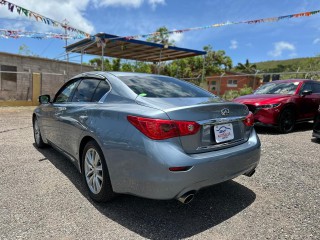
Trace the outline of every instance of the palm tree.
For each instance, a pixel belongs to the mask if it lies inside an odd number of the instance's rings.
[[[256,64],[251,64],[248,59],[247,59],[245,64],[239,63],[238,64],[236,67],[236,69],[242,71],[240,72],[249,73],[255,73],[257,69],[257,68]]]
[[[169,30],[164,26],[161,27],[156,30],[156,31],[158,34],[152,36],[146,39],[149,42],[159,43],[168,46],[174,46],[175,43],[172,39],[170,42],[169,38],[169,34],[168,32]]]

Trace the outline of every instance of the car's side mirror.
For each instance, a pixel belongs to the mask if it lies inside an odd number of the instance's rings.
[[[40,104],[46,104],[50,102],[50,95],[41,95],[40,97],[39,95],[39,100]]]
[[[312,94],[312,90],[305,90],[301,92],[301,95],[304,96],[311,95]]]

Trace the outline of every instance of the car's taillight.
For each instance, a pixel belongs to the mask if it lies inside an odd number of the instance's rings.
[[[190,121],[182,121],[168,120],[158,119],[146,118],[134,116],[127,116],[128,121],[144,134],[148,137],[155,140],[161,140],[181,136],[191,135],[195,134],[199,131],[200,127],[198,123]]]
[[[249,113],[246,117],[244,121],[243,119],[243,123],[247,126],[253,126],[254,124],[254,117],[253,113],[249,111]]]

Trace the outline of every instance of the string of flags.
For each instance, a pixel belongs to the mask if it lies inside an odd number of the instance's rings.
[[[88,38],[95,39],[98,45],[103,46],[106,42],[110,41],[123,39],[125,40],[145,38],[152,36],[156,36],[161,34],[161,32],[155,32],[146,34],[142,34],[130,36],[105,39],[101,39],[100,37],[95,37],[85,32],[54,20],[29,10],[5,0],[0,0],[0,6],[7,6],[9,11],[12,12],[16,11],[19,15],[25,15],[26,17],[33,18],[37,21],[40,21],[48,25],[51,25],[55,27],[61,27],[69,31],[69,34],[45,33],[28,32],[24,32],[17,30],[6,30],[2,29],[0,32],[0,37],[7,38],[11,38],[28,37],[40,39],[54,38],[61,39],[79,39]],[[286,20],[293,18],[309,17],[320,13],[320,9],[315,11],[312,11],[293,14],[277,17],[266,18],[253,20],[245,21],[234,22],[230,21],[199,27],[188,28],[184,29],[176,30],[165,32],[165,34],[180,34],[185,32],[202,30],[232,25],[241,24],[255,24],[275,22]]]
[[[49,33],[36,32],[28,31],[16,30],[0,29],[0,38],[6,38],[6,39],[10,38],[17,39],[23,37],[38,39],[53,39],[51,38],[64,40],[67,39],[74,39],[72,40],[79,39],[83,39],[83,35],[80,34],[76,35],[62,34],[49,32]]]
[[[31,18],[35,19],[38,22],[42,22],[48,25],[50,25],[54,27],[59,27],[63,28],[77,36],[77,38],[81,36],[81,38],[89,38],[92,36],[91,35],[85,32],[75,28],[63,23],[61,23],[52,19],[39,14],[27,9],[17,5],[5,0],[0,0],[0,6],[7,6],[7,8],[10,12],[14,12],[15,11],[20,15]],[[16,34],[15,39],[17,36]]]
[[[293,18],[309,17],[320,13],[320,9],[315,11],[305,12],[294,14],[292,14],[284,16],[267,18],[254,20],[245,21],[233,22],[229,21],[222,23],[215,24],[199,27],[188,28],[179,30],[176,30],[165,32],[165,34],[180,34],[185,32],[201,30],[220,27],[224,26],[240,24],[255,24],[264,23],[277,22],[283,20],[287,20]],[[133,39],[146,38],[152,36],[156,36],[162,34],[159,32],[155,32],[151,33],[124,37],[115,38],[110,40],[118,39],[122,39],[123,38],[127,40]]]

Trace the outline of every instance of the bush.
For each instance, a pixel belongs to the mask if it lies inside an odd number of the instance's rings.
[[[222,97],[224,99],[228,101],[231,101],[236,98],[240,96],[251,94],[253,93],[253,89],[252,88],[247,86],[246,84],[245,86],[238,91],[236,90],[232,90],[226,91]]]
[[[239,90],[239,95],[241,96],[251,94],[253,93],[253,89],[252,88],[247,86],[248,85],[244,85],[244,87]]]
[[[222,97],[224,99],[228,101],[230,101],[234,99],[235,98],[240,96],[238,91],[236,90],[228,90],[230,91],[226,91]]]

